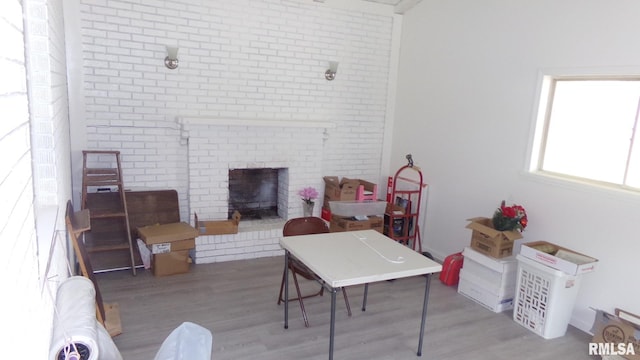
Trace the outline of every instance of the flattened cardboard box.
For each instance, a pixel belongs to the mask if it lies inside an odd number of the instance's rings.
[[[241,217],[241,215],[238,211],[234,211],[234,212],[229,220],[206,220],[208,221],[199,220],[197,213],[194,213],[194,218],[195,226],[199,232],[199,235],[211,235],[234,234],[238,234],[238,228]]]
[[[138,228],[138,233],[141,239],[148,245],[170,242],[188,239],[193,239],[198,236],[198,231],[190,225],[184,222],[176,223],[157,225],[152,225]]]

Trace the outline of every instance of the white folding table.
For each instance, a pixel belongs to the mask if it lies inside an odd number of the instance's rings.
[[[285,299],[288,299],[288,263],[290,255],[296,258],[316,274],[320,283],[331,292],[331,314],[329,360],[333,359],[335,324],[336,292],[342,287],[365,284],[362,310],[365,310],[369,283],[421,275],[426,275],[424,297],[417,355],[421,357],[431,275],[442,270],[441,265],[374,230],[364,230],[362,231],[341,232],[283,237],[279,243],[285,251]],[[288,301],[284,301],[284,328],[288,329]]]

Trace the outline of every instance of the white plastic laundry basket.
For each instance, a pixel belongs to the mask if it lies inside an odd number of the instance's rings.
[[[517,254],[518,270],[513,316],[514,321],[536,333],[546,339],[550,339],[564,336],[566,332],[579,288],[580,277],[568,274]]]

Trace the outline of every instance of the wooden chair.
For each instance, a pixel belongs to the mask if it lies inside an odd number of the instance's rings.
[[[290,236],[325,233],[329,233],[329,229],[325,221],[317,217],[304,217],[292,219],[286,222],[283,229],[283,236]],[[309,280],[317,280],[318,278],[314,273],[298,260],[291,256],[288,265],[293,278],[297,294],[297,297],[288,299],[288,301],[298,300],[300,305],[306,327],[309,327],[308,319],[303,302],[303,299],[315,296],[322,296],[324,291],[324,286],[321,286],[317,292],[303,296],[298,282],[298,275]],[[282,278],[278,301],[278,305],[284,301],[283,294],[286,271],[285,268]],[[350,306],[345,288],[342,288],[342,291],[347,309],[348,315],[352,316]]]

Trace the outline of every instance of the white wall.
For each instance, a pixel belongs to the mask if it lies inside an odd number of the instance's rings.
[[[124,182],[130,188],[175,188],[179,192],[183,220],[187,198],[187,145],[181,142],[176,117],[198,117],[232,119],[266,119],[334,122],[337,127],[328,131],[323,162],[316,164],[323,174],[356,177],[377,181],[380,175],[389,76],[395,16],[392,7],[360,1],[319,3],[308,0],[176,1],[159,0],[152,3],[133,0],[75,0],[65,4],[75,4],[79,27],[66,35],[78,37],[77,54],[83,63],[71,76],[83,77],[82,87],[85,113],[72,120],[74,129],[85,129],[86,141],[72,144],[74,154],[83,149],[116,149],[122,152]],[[178,45],[180,65],[175,71],[164,68],[165,45]],[[339,61],[337,78],[330,83],[323,77],[329,61]],[[322,179],[318,178],[311,186],[323,187]],[[74,184],[80,181],[77,168],[74,172]],[[303,128],[297,136],[305,137]],[[80,190],[74,185],[74,195]]]
[[[526,174],[528,149],[536,108],[536,94],[540,72],[550,68],[614,70],[635,65],[635,72],[640,73],[640,48],[635,46],[638,37],[637,16],[640,11],[640,3],[633,1],[576,0],[523,2],[454,0],[450,1],[424,0],[405,15],[403,33],[392,159],[401,159],[404,153],[413,153],[416,164],[422,168],[430,188],[426,223],[423,228],[425,246],[441,258],[468,245],[470,238],[465,219],[476,216],[490,216],[502,199],[524,205],[529,215],[529,226],[524,233],[525,240],[547,240],[598,258],[600,262],[595,272],[584,276],[571,324],[588,331],[593,319],[592,307],[608,310],[618,307],[640,313],[640,290],[635,279],[640,269],[637,221],[640,216],[640,195],[597,190],[570,183],[545,180]]]
[[[66,245],[63,231],[65,203],[70,193],[69,146],[69,133],[65,71],[64,38],[61,7],[63,0],[11,0],[3,2],[0,23],[4,51],[0,56],[0,109],[4,117],[0,123],[0,202],[0,242],[4,248],[0,255],[0,288],[4,289],[0,317],[8,330],[0,340],[4,358],[47,358],[53,318],[53,304],[58,283],[68,275],[65,257]],[[59,239],[59,245],[50,251],[53,239]]]
[[[11,45],[0,57],[0,76],[3,80],[0,86],[0,106],[9,116],[0,122],[0,149],[3,157],[0,175],[0,198],[2,202],[0,209],[0,239],[5,248],[0,254],[0,283],[6,296],[0,309],[0,318],[13,329],[0,343],[11,353],[12,345],[28,345],[19,339],[18,335],[29,331],[28,323],[35,323],[42,314],[40,308],[43,301],[40,290],[33,199],[33,189],[31,159],[31,149],[23,37],[22,8],[18,0],[5,4],[0,20],[4,41]],[[44,338],[41,333],[35,337]]]

